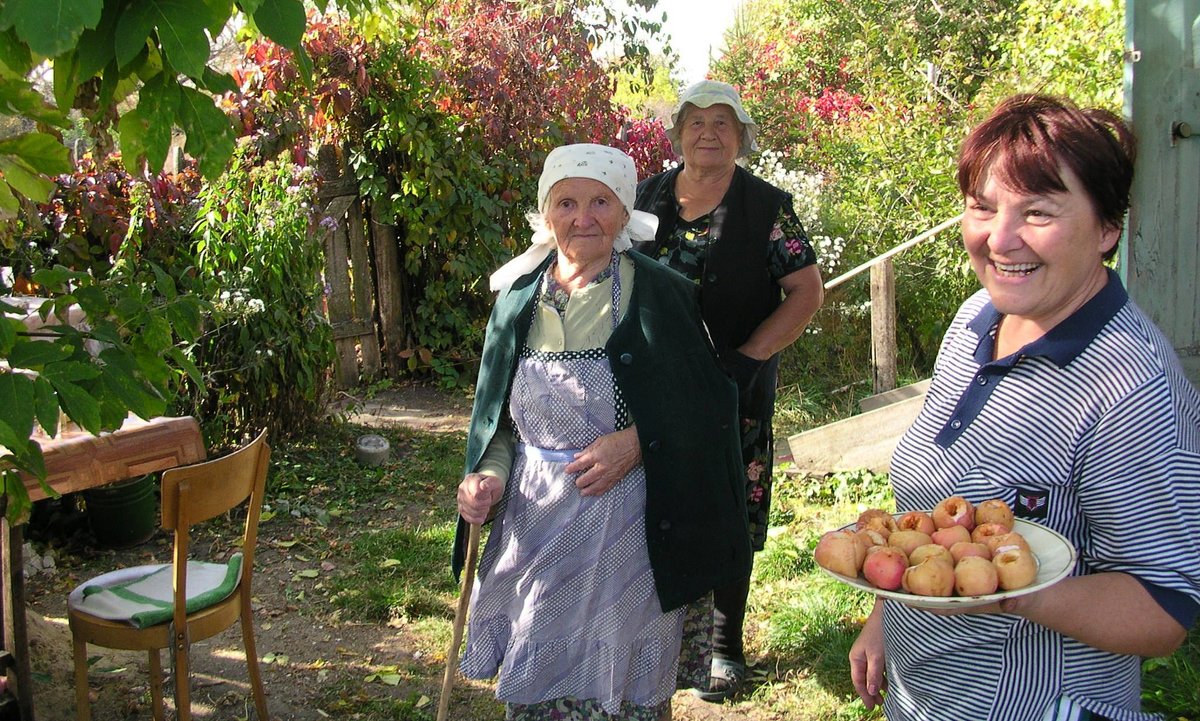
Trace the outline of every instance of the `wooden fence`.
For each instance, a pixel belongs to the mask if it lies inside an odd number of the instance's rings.
[[[340,154],[332,146],[324,146],[318,152],[318,166],[325,180],[318,197],[321,221],[313,226],[314,242],[323,242],[325,258],[326,313],[333,330],[336,349],[335,387],[345,389],[383,376],[398,377],[407,344],[404,333],[402,280],[395,227],[371,220],[369,203],[359,195],[356,179],[347,173]]]

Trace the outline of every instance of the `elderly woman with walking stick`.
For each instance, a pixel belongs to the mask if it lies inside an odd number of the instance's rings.
[[[751,553],[746,530],[744,480],[738,444],[735,385],[721,370],[699,314],[695,286],[675,272],[629,250],[632,240],[653,237],[653,218],[633,209],[636,175],[633,161],[618,149],[591,144],[559,147],[548,155],[540,180],[531,247],[491,277],[499,293],[489,322],[468,439],[466,474],[458,489],[459,526],[453,565],[457,574],[466,555],[468,526],[493,521],[472,593],[467,640],[460,667],[468,678],[497,678],[496,696],[506,704],[506,719],[612,719],[658,721],[671,718],[670,701],[678,682],[688,687],[709,670],[704,652],[680,660],[681,645],[691,652],[709,632],[712,606],[692,603],[748,572]]]

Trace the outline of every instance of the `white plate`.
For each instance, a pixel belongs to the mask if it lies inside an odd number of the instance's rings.
[[[1021,589],[975,596],[926,597],[899,591],[893,591],[876,588],[860,576],[853,578],[822,569],[835,579],[860,590],[916,607],[927,608],[967,608],[985,605],[1004,599],[1032,593],[1053,584],[1068,575],[1075,566],[1077,551],[1068,539],[1052,529],[1026,520],[1016,519],[1013,530],[1021,534],[1029,544],[1039,564],[1039,570],[1033,583]],[[842,528],[853,529],[853,523]],[[895,514],[897,518],[904,514]]]

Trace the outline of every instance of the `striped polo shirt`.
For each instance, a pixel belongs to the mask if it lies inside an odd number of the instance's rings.
[[[1112,271],[1107,284],[1094,298],[1043,337],[1006,358],[992,361],[998,313],[983,290],[963,304],[944,338],[923,410],[895,449],[890,471],[898,511],[928,508],[956,493],[974,502],[1001,497],[1023,518],[1051,527],[1069,539],[1081,553],[1073,575],[1112,571],[1132,574],[1187,629],[1200,609],[1200,395],[1185,377],[1170,343],[1129,297]],[[889,721],[1037,721],[1061,698],[1114,721],[1133,721],[1157,718],[1140,711],[1140,658],[1101,651],[1010,614],[940,616],[888,601],[883,611],[889,691],[884,707]]]

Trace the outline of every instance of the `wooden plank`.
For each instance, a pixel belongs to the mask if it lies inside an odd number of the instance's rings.
[[[340,197],[351,197],[357,200],[358,194],[358,183],[356,179],[352,178],[343,178],[338,180],[328,181],[323,183],[317,195],[318,200],[327,200]]]
[[[919,396],[923,397],[929,387],[930,379],[921,381],[884,392],[869,396],[859,401],[860,411],[864,412],[877,409],[902,400]]]
[[[375,331],[373,322],[369,320],[351,320],[332,325],[333,337],[338,340],[346,338],[358,339],[364,336],[374,336]]]
[[[343,338],[335,340],[335,350],[337,357],[337,366],[335,370],[335,382],[338,389],[354,388],[358,383],[359,374],[358,365],[358,345],[353,338]]]
[[[796,471],[808,474],[821,474],[864,469],[882,473],[890,469],[891,455],[899,439],[916,418],[924,402],[923,395],[897,402],[890,405],[792,436],[787,439]]]
[[[372,218],[371,226],[376,276],[376,296],[379,312],[383,360],[388,375],[394,378],[399,377],[405,365],[400,355],[406,344],[404,338],[402,276],[396,227]]]
[[[370,323],[370,332],[360,334],[359,340],[362,366],[360,379],[374,380],[378,377],[381,365],[378,339],[375,333],[373,321],[375,292],[369,260],[368,243],[364,227],[364,221],[361,202],[355,202],[349,209],[347,220],[353,307],[353,318],[356,323]]]
[[[871,267],[870,276],[871,314],[871,327],[874,392],[881,393],[895,389],[897,381],[896,314],[894,263],[890,258]]]
[[[326,304],[327,315],[332,326],[353,322],[348,250],[349,246],[346,213],[353,204],[353,198],[339,198],[326,207],[326,215],[338,221],[336,227],[325,235],[325,281],[329,288]],[[358,373],[357,346],[351,339],[334,340],[337,359],[335,373],[335,385],[339,390],[357,385]]]
[[[346,225],[343,217],[333,216],[337,221],[337,227],[325,235],[325,280],[330,289],[326,303],[330,322],[335,324],[352,320],[352,312],[350,278],[348,270],[348,243]]]

